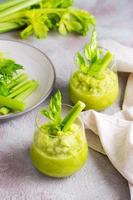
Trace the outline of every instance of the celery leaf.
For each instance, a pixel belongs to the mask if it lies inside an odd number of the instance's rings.
[[[58,92],[53,96],[51,98],[49,105],[47,109],[43,109],[41,110],[41,114],[42,114],[48,118],[49,119],[58,124],[59,122],[60,124],[61,118],[61,111],[62,97],[60,91],[56,91]]]

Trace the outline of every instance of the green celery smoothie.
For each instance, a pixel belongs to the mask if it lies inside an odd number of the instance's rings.
[[[82,103],[78,102],[68,113],[65,118],[60,121],[62,122],[58,124],[59,126],[55,125],[55,122],[46,122],[45,124],[41,124],[36,130],[34,135],[34,139],[32,144],[30,153],[31,155],[31,159],[34,166],[36,168],[41,172],[49,176],[56,177],[64,177],[69,176],[78,171],[85,163],[88,157],[88,147],[85,135],[84,124],[83,126],[82,122],[78,116],[80,111],[86,106]]]
[[[85,103],[86,106],[85,109],[103,110],[109,106],[114,103],[118,96],[119,90],[118,77],[117,73],[112,70],[112,66],[113,67],[115,63],[113,61],[114,58],[112,53],[111,52],[104,49],[98,47],[97,45],[96,34],[96,30],[94,30],[92,34],[91,40],[89,44],[86,44],[84,49],[84,53],[77,52],[76,57],[76,64],[78,68],[72,75],[69,82],[68,87],[69,96],[71,100],[74,104],[79,100]]]
[[[99,77],[90,76],[87,74],[85,74],[80,71],[75,72],[71,78],[69,84],[69,95],[71,99],[74,104],[79,100],[83,101],[86,105],[86,108],[84,109],[89,109],[102,110],[111,105],[117,98],[119,89],[118,84],[118,75],[109,69],[108,69],[102,73]]]
[[[62,177],[69,176],[80,169],[84,164],[86,161],[88,157],[88,149],[87,142],[86,142],[84,130],[80,130],[80,126],[79,128],[75,123],[71,127],[70,131],[66,133],[62,133],[58,136],[54,136],[50,135],[48,131],[46,129],[45,131],[40,129],[36,131],[34,141],[32,145],[31,151],[31,155],[32,161],[34,166],[43,173],[50,176],[57,177]]]

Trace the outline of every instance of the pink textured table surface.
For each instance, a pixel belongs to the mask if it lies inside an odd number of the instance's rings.
[[[37,109],[23,116],[9,121],[1,122],[0,127],[0,200],[130,200],[129,192],[127,183],[123,177],[115,170],[107,158],[100,154],[90,150],[89,160],[83,169],[78,173],[69,178],[63,179],[53,179],[42,175],[33,168],[29,156],[29,147],[31,143],[34,131],[34,120],[38,109]],[[114,0],[110,1],[106,0],[76,0],[75,5],[81,8],[85,8],[91,12],[96,16],[98,33],[100,39],[113,39],[122,43],[133,47],[133,0]],[[72,35],[66,37],[62,37],[57,34],[50,33],[49,37],[45,40],[40,41],[33,38],[30,38],[27,42],[39,48],[49,56],[54,64],[57,76],[56,87],[60,88],[64,95],[64,102],[69,102],[66,87],[73,65],[73,57],[76,51],[82,48],[85,42],[89,40],[89,36],[85,38]],[[0,35],[0,38],[16,39],[19,40],[18,33],[11,33]],[[42,105],[46,105],[45,101]]]

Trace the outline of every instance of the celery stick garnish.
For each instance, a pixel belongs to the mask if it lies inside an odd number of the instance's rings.
[[[85,104],[83,102],[79,101],[78,101],[66,115],[63,119],[61,115],[61,110],[62,100],[60,91],[56,91],[58,92],[51,98],[49,105],[47,109],[42,109],[40,113],[47,117],[50,121],[42,126],[42,128],[46,128],[52,132],[55,132],[56,129],[57,133],[59,131],[67,131],[69,130],[71,126],[79,115],[81,111],[85,108]]]
[[[83,55],[79,52],[77,52],[76,57],[76,63],[79,67],[81,72],[88,75],[93,76],[97,75],[101,72],[105,71],[109,66],[113,58],[113,56],[111,52],[110,51],[104,52],[106,51],[102,48],[99,48],[96,36],[96,30],[94,30],[92,34],[91,40],[89,44],[86,44],[84,49],[84,53]]]
[[[72,108],[64,118],[61,124],[61,127],[62,131],[66,131],[69,130],[69,129],[71,125],[79,115],[81,111],[85,108],[85,104],[81,101],[78,101]]]

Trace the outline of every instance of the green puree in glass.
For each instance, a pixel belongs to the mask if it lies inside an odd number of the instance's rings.
[[[80,169],[84,164],[88,157],[88,149],[87,142],[86,142],[84,130],[82,130],[80,126],[75,123],[73,123],[70,128],[69,131],[65,132],[59,131],[56,135],[56,136],[51,134],[47,129],[43,129],[41,128],[37,130],[35,134],[34,141],[31,148],[31,157],[33,165],[40,171],[45,174],[50,176],[57,177],[64,177],[69,176]]]
[[[100,110],[104,109],[112,104],[116,99],[117,98],[119,89],[118,84],[118,78],[117,74],[108,68],[109,69],[107,69],[97,76],[90,76],[89,74],[85,74],[80,71],[76,71],[71,78],[69,84],[69,91],[70,99],[71,99],[73,103],[75,103],[79,100],[83,101],[86,105],[86,108],[84,109],[91,109]]]
[[[87,142],[85,137],[85,133],[84,126],[82,122],[79,117],[80,112],[85,108],[85,104],[79,100],[73,107],[66,105],[62,108],[62,96],[60,92],[61,91],[57,91],[55,95],[51,97],[48,107],[44,108],[40,111],[41,117],[36,119],[37,126],[37,130],[35,132],[33,143],[31,147],[31,159],[34,166],[41,172],[47,175],[55,177],[63,177],[70,176],[81,168],[84,164],[87,159],[88,155],[88,149]],[[42,120],[43,117],[43,122]]]
[[[94,30],[91,37],[90,43],[85,45],[83,53],[77,52],[75,57],[76,65],[78,66],[78,70],[74,73],[70,79],[69,84],[69,96],[73,103],[75,103],[79,100],[85,103],[86,106],[85,109],[89,109],[102,110],[114,103],[118,95],[119,90],[117,73],[113,72],[112,68],[113,68],[115,64],[114,59],[114,55],[109,51],[99,47],[98,44],[96,36],[96,31],[94,28]]]

